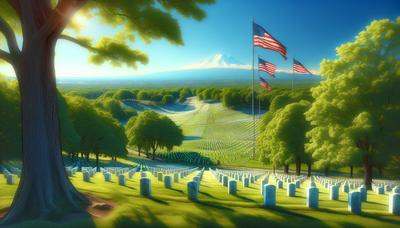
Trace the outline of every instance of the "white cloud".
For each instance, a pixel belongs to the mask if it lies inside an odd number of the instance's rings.
[[[223,68],[234,69],[251,69],[251,65],[242,64],[233,58],[222,54],[218,53],[212,57],[202,61],[198,63],[191,64],[186,66],[178,67],[177,70],[183,70],[202,69]]]

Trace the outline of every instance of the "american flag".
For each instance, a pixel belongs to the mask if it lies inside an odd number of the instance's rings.
[[[270,76],[275,77],[274,72],[275,74],[276,67],[275,65],[260,58],[258,58],[258,63],[259,61],[258,67],[259,71],[263,71],[269,74]]]
[[[272,89],[272,88],[264,78],[260,77],[259,78],[260,82],[260,86],[264,87],[265,88],[269,91],[273,90]]]
[[[267,49],[271,50],[276,51],[282,55],[282,56],[285,60],[287,59],[286,54],[286,47],[283,45],[271,35],[263,28],[259,25],[255,23],[253,23],[253,42],[254,46],[258,46]]]
[[[295,59],[293,59],[293,72],[299,74],[312,74],[304,65]]]

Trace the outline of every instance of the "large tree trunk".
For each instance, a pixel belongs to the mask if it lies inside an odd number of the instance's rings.
[[[384,171],[383,165],[382,167],[381,165],[377,167],[378,171],[378,174],[380,178],[383,178],[383,169]]]
[[[309,163],[307,165],[307,176],[310,177],[311,177],[312,165],[313,164]]]
[[[350,167],[350,178],[353,178],[353,173],[354,167],[352,164]]]
[[[35,37],[35,39],[24,34],[24,45],[20,61],[14,67],[18,78],[21,98],[22,124],[22,137],[23,163],[21,179],[11,207],[2,223],[6,224],[24,220],[37,218],[48,219],[59,219],[54,214],[72,213],[83,212],[82,206],[87,203],[87,199],[76,190],[67,177],[64,166],[61,150],[57,105],[57,95],[54,71],[54,57],[55,39]]]
[[[284,165],[284,173],[287,174],[289,173],[289,165]]]
[[[324,169],[324,175],[327,177],[329,174],[329,168],[327,165]]]
[[[99,161],[99,153],[95,153],[96,159],[96,171],[99,172],[100,172]]]
[[[298,177],[301,173],[301,159],[299,158],[297,159],[296,160],[296,174]]]
[[[371,190],[372,188],[372,165],[370,164],[369,157],[366,155],[365,155],[363,160],[364,172],[364,184],[368,190]]]

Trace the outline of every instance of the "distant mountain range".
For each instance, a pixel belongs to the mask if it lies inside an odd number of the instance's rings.
[[[136,85],[140,86],[145,85],[151,85],[155,86],[160,85],[177,85],[188,86],[201,84],[224,85],[233,85],[250,84],[252,79],[252,73],[251,66],[242,64],[232,57],[219,54],[218,54],[201,62],[183,67],[177,70],[140,75],[119,77],[93,78],[86,77],[78,78],[67,78],[58,80],[58,84],[112,84],[117,85],[121,84],[126,85]],[[262,76],[273,86],[279,84],[291,84],[291,80],[293,79],[295,84],[302,84],[317,83],[323,79],[319,76],[309,75],[294,75],[284,72],[277,72],[275,79],[262,72]],[[258,73],[255,69],[255,82],[258,83]]]

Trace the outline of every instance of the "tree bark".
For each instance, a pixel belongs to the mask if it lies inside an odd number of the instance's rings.
[[[95,153],[96,159],[96,171],[99,172],[100,172],[99,161],[99,153]]]
[[[372,188],[372,165],[370,163],[368,155],[365,155],[363,160],[364,172],[364,184],[368,190],[371,190]]]
[[[49,38],[43,39],[24,33],[24,44],[22,53],[18,63],[14,68],[18,79],[21,99],[22,137],[23,164],[20,184],[16,193],[10,209],[1,224],[7,224],[28,219],[40,218],[44,219],[53,218],[55,210],[65,213],[83,213],[83,205],[88,203],[87,199],[76,190],[67,177],[62,157],[57,107],[57,95],[54,68],[54,51],[56,39]],[[28,22],[23,23],[36,23]]]
[[[301,159],[299,158],[297,159],[296,160],[296,174],[298,177],[301,173]]]
[[[312,164],[310,163],[308,163],[307,166],[307,176],[310,177],[311,177],[312,168]]]
[[[353,178],[353,171],[354,167],[352,164],[350,167],[350,178]]]
[[[287,174],[289,173],[289,165],[284,165],[284,173]]]
[[[378,174],[380,178],[383,178],[383,170],[384,170],[383,166],[379,166],[377,167],[378,171]]]
[[[327,176],[329,175],[329,167],[328,166],[324,168],[324,175]]]

